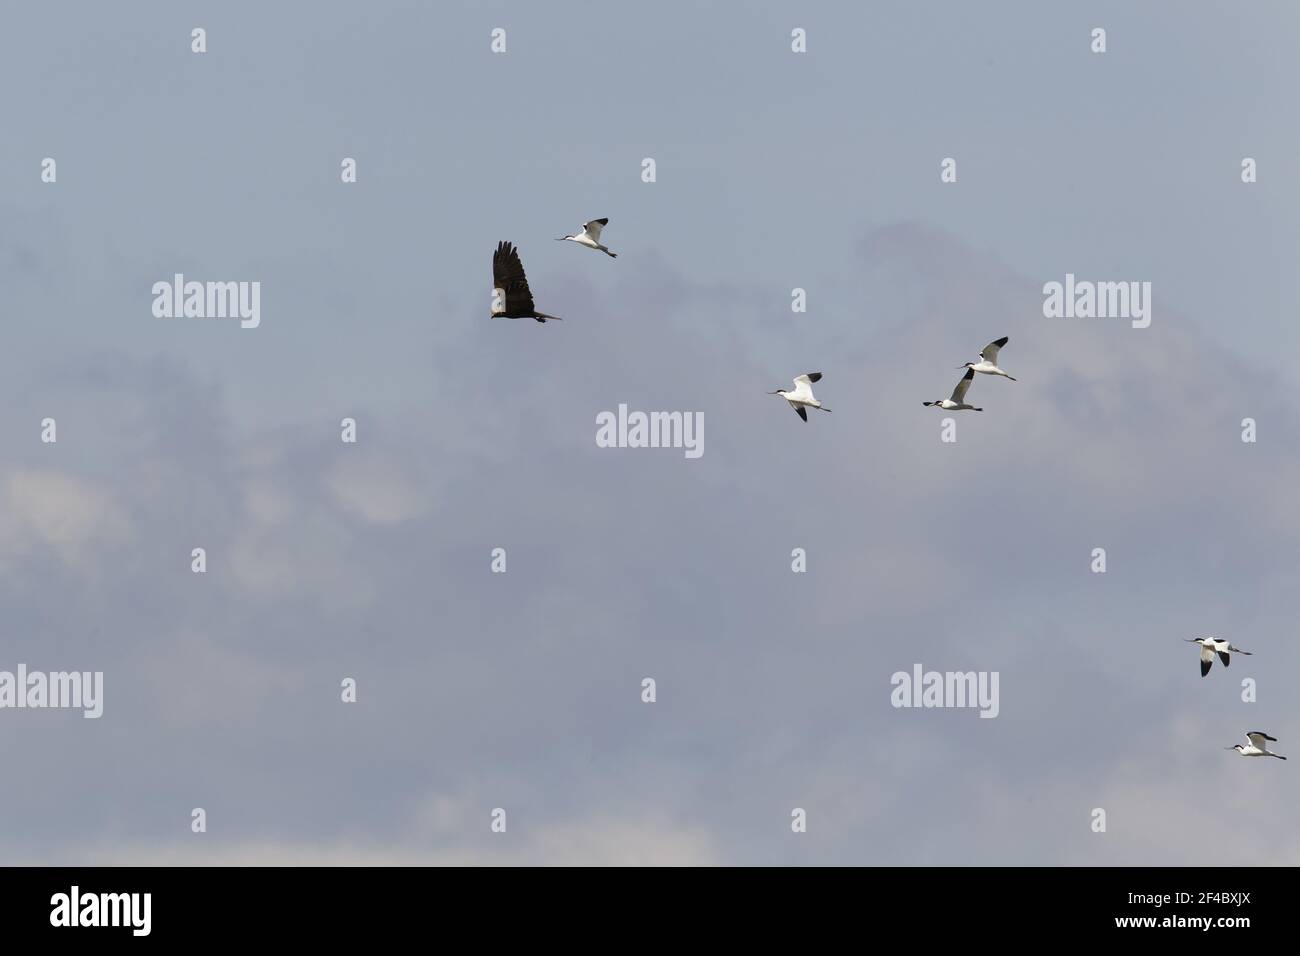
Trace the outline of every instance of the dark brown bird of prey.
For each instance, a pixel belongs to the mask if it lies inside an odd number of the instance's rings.
[[[524,270],[516,248],[509,241],[501,241],[493,257],[494,291],[491,317],[520,318],[532,318],[543,323],[548,320],[558,320],[562,317],[550,315],[536,310]]]

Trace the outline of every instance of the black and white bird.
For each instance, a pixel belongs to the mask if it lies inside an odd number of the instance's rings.
[[[812,383],[818,382],[823,376],[819,371],[798,375],[793,381],[796,387],[792,390],[779,389],[768,393],[780,395],[786,399],[792,409],[806,422],[807,420],[806,408],[811,407],[828,412],[832,410],[823,406],[821,402],[815,398],[811,387]]]
[[[1276,742],[1276,738],[1260,731],[1246,732],[1247,745],[1238,744],[1227,749],[1237,751],[1240,755],[1249,757],[1268,756],[1275,757],[1286,761],[1286,757],[1269,751],[1266,746],[1267,742]]]
[[[609,218],[601,218],[584,223],[582,233],[557,237],[557,241],[571,241],[590,248],[601,251],[611,257],[617,258],[617,254],[611,251],[599,241],[602,229],[609,223]]]
[[[969,362],[960,367],[970,369],[977,373],[1006,377],[1012,381],[1018,381],[997,366],[997,360],[1000,349],[1008,343],[1009,338],[1005,336],[990,343],[979,353],[980,363]]]
[[[1200,659],[1201,677],[1206,676],[1212,667],[1214,655],[1217,653],[1224,667],[1230,666],[1230,653],[1236,653],[1251,656],[1252,652],[1247,652],[1232,645],[1228,640],[1211,637],[1184,640],[1200,645]]]
[[[965,397],[975,374],[973,368],[968,368],[965,374],[954,389],[950,398],[923,402],[924,406],[935,406],[945,410],[968,410],[983,411],[983,409],[976,407],[965,402]]]
[[[524,270],[516,248],[509,241],[501,241],[493,257],[494,292],[492,306],[492,317],[519,318],[532,318],[543,323],[548,320],[558,320],[562,317],[550,315],[536,310]]]

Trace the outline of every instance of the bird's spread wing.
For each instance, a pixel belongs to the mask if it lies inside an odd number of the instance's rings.
[[[608,218],[603,218],[584,223],[583,228],[585,233],[594,241],[598,242],[603,227],[608,224]]]
[[[1265,742],[1276,742],[1276,738],[1270,736],[1263,732],[1254,731],[1256,732],[1248,732],[1246,735],[1251,744],[1260,749],[1266,749]]]
[[[980,353],[980,357],[992,364],[996,365],[998,354],[1001,348],[1007,344],[1009,338],[1005,336],[988,344]]]
[[[1209,657],[1203,654],[1200,662],[1201,676],[1204,677],[1208,674],[1212,666],[1212,655]]]
[[[1228,667],[1230,664],[1230,657],[1228,652],[1220,649],[1217,653],[1224,667]]]
[[[813,392],[806,376],[801,376],[795,380],[795,389],[787,395],[787,399],[803,402],[816,400]]]
[[[964,403],[965,397],[972,381],[974,376],[974,369],[968,369],[966,373],[962,378],[954,389],[950,400],[958,404]]]
[[[807,414],[804,406],[800,405],[791,404],[792,409],[798,414],[800,418],[807,422]]]
[[[510,314],[531,313],[535,308],[524,270],[516,248],[510,242],[502,241],[498,246],[493,258],[494,287],[504,290],[505,296],[505,312]]]
[[[805,373],[798,376],[793,380],[796,385],[816,383],[821,379],[823,373],[817,372]]]

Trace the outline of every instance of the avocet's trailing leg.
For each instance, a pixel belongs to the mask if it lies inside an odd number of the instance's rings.
[[[983,409],[966,403],[965,398],[974,376],[974,370],[970,367],[954,389],[950,398],[923,402],[924,407],[934,406],[946,410],[968,410],[983,411]]]
[[[572,241],[584,246],[601,251],[611,257],[617,258],[617,254],[611,251],[599,241],[602,229],[609,223],[609,218],[602,218],[583,223],[583,233],[561,237],[557,237],[557,241]]]
[[[811,385],[822,378],[822,372],[813,372],[799,375],[793,380],[796,387],[789,391],[780,389],[767,393],[779,395],[785,398],[795,412],[806,422],[807,420],[806,408],[811,407],[827,412],[832,411],[825,407],[814,396]]]
[[[1006,377],[1013,381],[1017,380],[996,365],[999,350],[1008,343],[1009,338],[1005,336],[990,343],[980,352],[980,363],[966,363],[959,368],[968,368],[978,373]]]
[[[1235,750],[1242,756],[1253,757],[1264,756],[1275,757],[1286,761],[1287,757],[1268,751],[1266,742],[1277,742],[1275,738],[1263,732],[1255,731],[1246,733],[1246,737],[1248,741],[1247,745],[1238,744],[1233,747],[1224,749]]]
[[[1211,669],[1214,656],[1217,653],[1224,667],[1230,666],[1230,653],[1237,653],[1250,656],[1252,652],[1247,652],[1230,644],[1229,641],[1212,637],[1192,639],[1185,639],[1189,642],[1196,643],[1201,647],[1200,656],[1201,677],[1205,677]]]

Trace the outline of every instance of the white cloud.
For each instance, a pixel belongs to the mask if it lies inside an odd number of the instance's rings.
[[[92,481],[59,471],[19,467],[0,470],[0,565],[20,559],[39,549],[50,550],[70,567],[85,568],[92,564],[91,550],[123,544],[131,539],[133,528],[127,514],[111,493]]]
[[[329,478],[329,487],[337,503],[348,511],[374,523],[393,524],[420,517],[430,509],[431,502],[428,490],[406,475],[401,466],[391,461],[377,461],[367,457],[344,457],[335,464]],[[349,454],[365,455],[364,450]]]
[[[407,843],[390,844],[345,840],[318,843],[250,840],[229,844],[213,834],[193,834],[173,844],[98,846],[83,852],[68,852],[61,858],[66,865],[117,866],[593,866],[716,866],[720,860],[710,836],[702,830],[659,822],[596,819],[588,824],[551,824],[532,832],[513,818],[506,833],[490,834],[484,815],[482,839],[474,846],[420,848]]]

